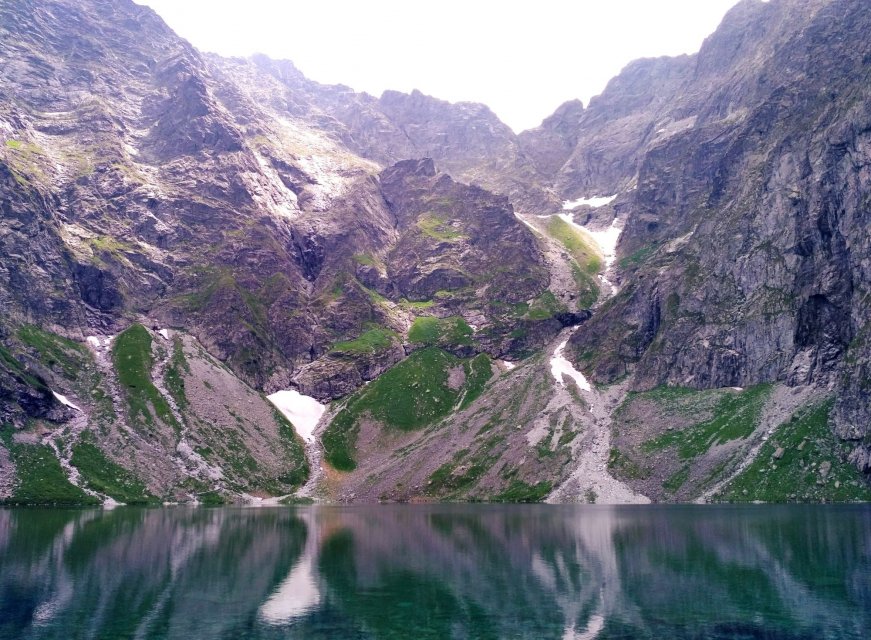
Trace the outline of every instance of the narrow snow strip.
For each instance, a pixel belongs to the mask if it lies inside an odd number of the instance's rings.
[[[565,386],[563,379],[563,375],[567,375],[574,380],[578,387],[584,391],[591,391],[591,387],[589,383],[582,373],[576,370],[570,361],[563,356],[563,352],[567,344],[567,340],[565,340],[556,349],[550,362],[551,368],[551,372],[556,381]]]
[[[307,442],[314,442],[313,432],[324,412],[326,407],[313,398],[301,394],[295,390],[282,390],[267,396],[267,397],[294,426],[301,437]]]
[[[62,404],[69,407],[74,409],[77,411],[82,412],[81,408],[72,402],[65,396],[54,391],[52,391],[55,398]]]
[[[534,232],[534,233],[539,234],[541,233],[536,227],[529,222],[520,214],[515,211],[514,216],[526,226]],[[549,217],[547,216],[537,216],[540,217]]]
[[[603,196],[587,198],[581,198],[571,201],[568,200],[563,202],[563,210],[570,210],[581,205],[585,205],[596,208],[606,205],[613,201],[617,196],[617,194],[609,196]]]

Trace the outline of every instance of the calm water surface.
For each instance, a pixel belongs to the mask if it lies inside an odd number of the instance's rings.
[[[179,638],[275,639],[520,638],[665,638],[866,639],[871,637],[871,506],[652,507],[429,505],[234,509],[0,510],[0,638]]]

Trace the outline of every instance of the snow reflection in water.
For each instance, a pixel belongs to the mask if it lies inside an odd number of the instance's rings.
[[[552,638],[638,637],[649,638],[729,637],[737,629],[746,637],[859,639],[871,624],[871,506],[636,507],[521,505],[383,505],[346,507],[117,509],[80,511],[7,509],[0,513],[0,638],[122,637],[373,638],[415,637]]]

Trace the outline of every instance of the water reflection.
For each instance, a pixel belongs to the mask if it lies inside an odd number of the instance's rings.
[[[871,625],[871,507],[589,507],[457,506],[306,507],[283,509],[117,509],[112,511],[0,510],[0,638],[760,638],[864,638]]]

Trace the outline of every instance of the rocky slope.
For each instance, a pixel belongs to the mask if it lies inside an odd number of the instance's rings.
[[[871,51],[861,36],[870,18],[862,2],[774,3],[743,2],[734,9],[698,54],[695,71],[680,90],[697,115],[692,126],[649,142],[637,165],[636,189],[623,196],[631,214],[620,245],[627,264],[621,294],[574,338],[574,352],[602,383],[632,372],[634,389],[641,390],[664,384],[703,388],[746,386],[772,381],[825,387],[837,398],[832,415],[837,434],[852,442],[851,460],[868,471],[867,391],[863,387],[868,281],[863,270],[869,251],[867,226],[869,180],[867,142],[869,123],[867,84]],[[762,44],[748,41],[748,34],[758,34]],[[727,81],[713,86],[711,73]]]
[[[742,0],[696,55],[633,62],[589,105],[567,102],[536,129],[516,135],[482,104],[450,104],[417,92],[376,97],[308,80],[288,61],[203,55],[173,33],[152,11],[125,0],[0,1],[0,385],[0,497],[16,502],[250,500],[294,493],[339,500],[485,499],[566,501],[867,499],[871,458],[867,371],[869,154],[869,15],[859,0]],[[331,405],[308,443],[264,396],[288,388]]]

